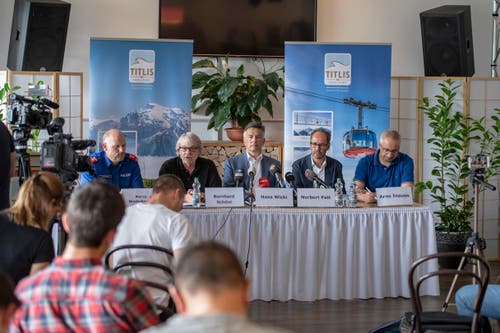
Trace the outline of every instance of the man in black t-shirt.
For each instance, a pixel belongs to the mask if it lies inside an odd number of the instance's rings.
[[[15,175],[16,153],[15,155],[14,143],[11,135],[4,123],[0,121],[0,210],[10,207],[9,190],[10,192],[10,178]]]

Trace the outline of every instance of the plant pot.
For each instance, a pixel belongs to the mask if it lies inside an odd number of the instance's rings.
[[[438,253],[449,252],[464,252],[467,243],[467,239],[471,236],[471,232],[456,232],[436,231],[436,235],[437,247]],[[458,267],[460,262],[460,258],[439,258],[438,261],[440,267],[443,268],[454,269]]]
[[[237,125],[236,121],[232,120],[231,123],[232,127],[226,128],[225,129],[227,137],[232,141],[243,141],[243,136],[244,128]]]

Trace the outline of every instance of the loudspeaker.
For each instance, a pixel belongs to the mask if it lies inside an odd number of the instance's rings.
[[[16,0],[15,3],[8,57],[7,66],[10,70],[39,71],[61,71],[62,69],[70,9],[71,4],[58,0]]]
[[[474,73],[474,61],[470,6],[466,5],[446,5],[432,9],[420,13],[420,17],[425,75],[428,76],[464,76],[471,77]]]

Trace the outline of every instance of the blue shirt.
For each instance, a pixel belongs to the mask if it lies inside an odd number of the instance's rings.
[[[102,179],[120,189],[125,188],[143,188],[143,182],[139,165],[137,161],[137,157],[134,155],[126,153],[124,160],[115,166],[106,155],[104,151],[101,151],[90,155],[95,173],[92,175],[88,172],[81,173],[80,178],[80,185],[82,185],[97,178]]]
[[[397,187],[406,182],[414,182],[414,165],[411,157],[403,153],[399,153],[398,157],[387,167],[380,163],[379,158],[379,149],[375,153],[364,157],[360,160],[356,168],[355,175],[355,179],[365,184],[365,185],[370,191],[375,192],[376,188],[391,187]]]

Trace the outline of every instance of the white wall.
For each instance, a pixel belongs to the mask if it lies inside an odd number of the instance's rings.
[[[446,1],[424,0],[318,0],[318,40],[324,42],[374,42],[393,43],[392,75],[423,75],[423,66],[419,17],[419,12],[445,4],[471,4],[476,72],[475,76],[484,77],[490,76],[491,28],[491,1],[484,0],[464,1],[450,0]],[[65,0],[72,4],[63,70],[84,72],[84,109],[87,116],[89,50],[89,37],[128,38],[157,38],[159,0]],[[0,69],[4,69],[6,65],[14,0],[0,0]]]

